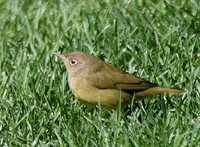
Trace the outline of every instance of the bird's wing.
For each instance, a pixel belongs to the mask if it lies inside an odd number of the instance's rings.
[[[96,71],[90,76],[91,84],[96,87],[102,89],[119,89],[128,91],[132,92],[136,92],[145,90],[151,87],[156,86],[156,84],[151,83],[143,79],[133,75],[127,73],[120,70],[109,64],[104,64],[106,63],[102,64],[101,68],[97,69],[100,71]]]

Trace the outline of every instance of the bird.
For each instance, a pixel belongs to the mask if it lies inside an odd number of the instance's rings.
[[[90,54],[80,51],[75,51],[69,53],[65,55],[58,52],[53,54],[61,59],[64,63],[66,67],[68,75],[68,81],[70,89],[75,96],[77,98],[81,101],[87,105],[91,106],[95,106],[99,104],[103,107],[108,108],[116,108],[120,103],[126,106],[134,101],[141,100],[145,97],[150,96],[157,94],[168,93],[182,93],[185,91],[180,88],[172,88],[163,86],[159,86],[158,84],[150,82],[146,80],[135,75],[133,75],[121,70],[110,64]]]

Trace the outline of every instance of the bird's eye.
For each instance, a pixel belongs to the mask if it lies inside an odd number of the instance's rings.
[[[71,60],[70,63],[71,66],[73,66],[77,64],[77,60]]]

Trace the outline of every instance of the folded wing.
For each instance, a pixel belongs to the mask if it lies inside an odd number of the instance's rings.
[[[100,89],[119,89],[127,91],[129,93],[143,91],[152,87],[157,86],[157,84],[152,83],[145,80],[136,76],[130,74],[122,71],[109,64],[102,64],[100,69],[99,67],[97,72],[96,70],[90,77],[89,80],[91,80],[91,84],[96,87]]]
[[[97,88],[102,89],[121,89],[121,90],[130,94],[134,94],[137,96],[145,96],[163,93],[180,93],[185,91],[183,89],[175,88],[171,88],[159,86],[157,84],[153,83],[150,82],[138,77],[122,71],[109,64],[102,64],[100,68],[92,74],[89,80],[93,80],[91,82],[91,84]]]

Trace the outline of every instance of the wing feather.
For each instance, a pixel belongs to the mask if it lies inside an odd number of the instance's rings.
[[[94,80],[90,82],[97,88],[104,89],[119,89],[129,91],[132,93],[135,91],[140,91],[145,90],[154,86],[156,86],[156,84],[149,82],[143,79],[138,77],[122,71],[109,64],[102,63],[100,67],[99,66],[97,71],[97,69],[92,69],[95,71],[93,75],[92,73],[90,77],[88,80]]]

